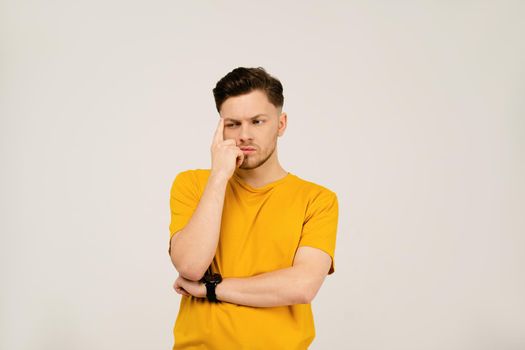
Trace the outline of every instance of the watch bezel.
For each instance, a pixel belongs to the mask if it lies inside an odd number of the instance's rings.
[[[221,282],[222,280],[222,276],[218,273],[213,273],[210,277],[210,274],[206,279],[207,282],[217,284]]]

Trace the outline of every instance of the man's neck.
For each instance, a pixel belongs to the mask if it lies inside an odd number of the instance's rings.
[[[251,186],[256,187],[262,187],[270,183],[278,180],[285,177],[288,173],[287,171],[278,164],[271,169],[265,169],[261,167],[253,169],[243,169],[237,168],[235,172],[240,178]]]

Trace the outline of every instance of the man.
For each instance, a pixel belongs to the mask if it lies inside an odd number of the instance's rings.
[[[178,316],[174,328],[174,349],[237,349],[292,350],[307,349],[315,337],[314,321],[310,304],[317,293],[326,275],[334,272],[334,255],[338,217],[338,202],[336,194],[327,188],[305,180],[283,169],[278,160],[277,139],[284,134],[287,124],[287,114],[282,112],[283,99],[281,83],[262,68],[249,68],[239,67],[230,72],[218,82],[213,90],[217,110],[220,116],[211,147],[211,169],[193,169],[180,172],[173,182],[170,193],[171,220],[170,227],[170,257],[179,275],[173,287],[182,297]]]

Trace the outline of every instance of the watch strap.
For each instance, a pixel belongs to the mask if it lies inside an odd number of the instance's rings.
[[[206,288],[206,297],[208,301],[217,303],[219,301],[216,296],[215,289],[216,289],[216,285],[222,280],[222,277],[218,274],[213,274],[212,272],[211,265],[210,265],[207,270],[203,277],[199,280],[200,282],[205,284]]]
[[[206,295],[208,300],[211,302],[218,302],[215,291],[216,285],[216,283],[215,282],[211,282],[207,281],[205,282],[207,293]]]

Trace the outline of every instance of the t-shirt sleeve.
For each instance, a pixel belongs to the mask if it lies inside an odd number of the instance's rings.
[[[171,253],[171,238],[188,223],[198,204],[200,199],[197,186],[194,175],[189,170],[178,173],[172,184],[170,192],[170,206],[171,218],[169,228],[170,234],[169,247],[168,252]]]
[[[332,274],[335,270],[334,256],[335,252],[336,239],[338,220],[338,201],[337,196],[333,191],[325,190],[316,196],[308,206],[302,229],[301,237],[299,242],[299,246],[311,246],[322,250],[329,254],[332,260],[331,266],[328,274]]]

